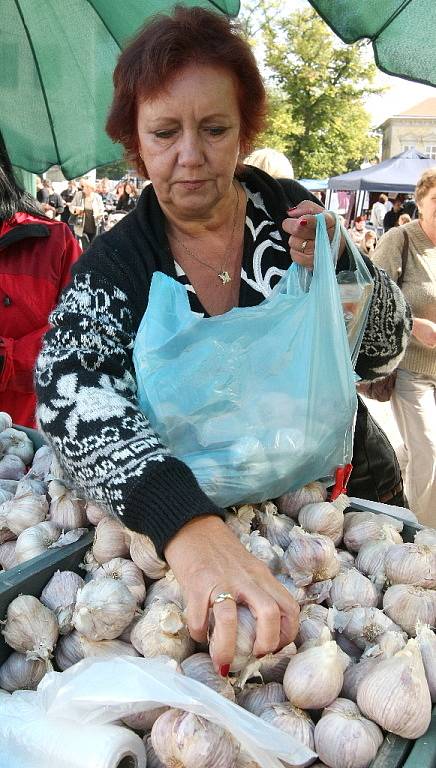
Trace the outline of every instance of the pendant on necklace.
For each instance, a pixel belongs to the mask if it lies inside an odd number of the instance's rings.
[[[231,282],[232,279],[228,272],[229,271],[223,270],[222,271],[218,273],[218,276],[224,285],[230,282]]]

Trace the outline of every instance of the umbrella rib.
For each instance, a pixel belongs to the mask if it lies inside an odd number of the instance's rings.
[[[88,3],[92,8],[94,12],[98,17],[105,28],[109,35],[115,41],[121,52],[122,48],[121,41],[116,38],[112,30],[109,28],[104,19],[91,0],[87,0]]]
[[[377,33],[369,39],[374,43],[378,38],[384,31],[397,17],[413,0],[404,0],[401,4],[391,15],[377,32]]]
[[[60,154],[55,132],[52,118],[48,102],[46,95],[41,72],[39,64],[29,31],[20,5],[19,0],[14,0],[16,7],[21,19],[25,32],[33,57],[41,87],[41,89],[47,112],[47,115],[55,148],[58,164],[61,164]]]

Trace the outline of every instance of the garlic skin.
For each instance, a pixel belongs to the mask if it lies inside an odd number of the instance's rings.
[[[8,528],[18,537],[24,530],[33,526],[45,520],[48,510],[48,503],[44,495],[34,495],[30,490],[18,496],[17,495],[3,506],[6,513],[6,523]]]
[[[420,546],[423,545],[428,546],[432,548],[436,548],[436,529],[432,528],[424,528],[416,532],[414,539],[414,543]]]
[[[346,610],[358,606],[364,606],[373,607],[377,606],[379,599],[379,593],[373,583],[359,572],[356,568],[354,568],[339,574],[333,579],[327,603],[330,607],[334,605],[338,610]]]
[[[59,641],[56,646],[55,653],[55,658],[56,666],[62,671],[64,671],[76,663],[82,660],[85,656],[81,635],[76,631],[74,630],[67,635],[60,636]]]
[[[277,682],[282,683],[283,679],[289,660],[297,651],[295,643],[291,642],[280,650],[273,654],[268,654],[260,659],[259,660],[259,671],[264,683]]]
[[[30,492],[31,493],[36,496],[41,496],[46,494],[47,490],[46,483],[37,479],[33,477],[30,470],[24,477],[19,480],[17,484],[16,495],[18,497]]]
[[[396,532],[392,534],[392,529],[383,525],[380,539],[370,541],[360,547],[359,552],[356,558],[356,567],[361,573],[371,579],[378,587],[383,588],[386,581],[385,563],[386,555],[396,543]]]
[[[436,703],[436,635],[428,625],[418,625],[417,629],[416,638],[420,652],[431,697],[432,703]]]
[[[118,640],[120,639],[93,641],[81,635],[80,641],[83,652],[84,658],[91,657],[95,657],[116,658],[122,656],[127,656],[138,657],[139,655],[133,646],[129,643]]]
[[[35,452],[32,463],[31,469],[28,474],[34,478],[41,481],[45,481],[48,477],[53,459],[53,450],[47,445],[43,445]]]
[[[112,640],[119,636],[133,618],[136,608],[136,601],[134,597],[122,582],[111,579],[103,579],[87,583],[78,592],[72,619],[72,623],[76,630],[91,640]]]
[[[20,458],[24,465],[30,465],[35,454],[32,442],[25,432],[10,427],[0,432],[0,455],[5,456],[15,456]]]
[[[315,749],[321,759],[331,768],[367,768],[375,757],[383,741],[383,734],[379,727],[373,722],[363,717],[356,704],[345,699],[339,698],[325,709],[315,728]]]
[[[230,667],[230,671],[236,673],[240,673],[244,668],[253,658],[253,651],[256,635],[256,621],[249,608],[243,605],[237,605],[237,633],[234,657]],[[213,634],[211,642],[213,647]]]
[[[344,671],[348,663],[333,640],[308,649],[291,658],[284,677],[283,686],[288,700],[295,706],[305,709],[321,709],[327,706],[338,697],[343,685]]]
[[[183,660],[181,664],[182,671],[185,675],[202,683],[231,701],[235,702],[235,693],[233,687],[228,678],[224,678],[215,671],[212,660],[208,653],[196,653]]]
[[[299,616],[299,630],[296,639],[297,647],[309,640],[316,639],[320,637],[322,631],[328,627],[328,609],[323,606],[314,604],[310,604],[303,607]]]
[[[355,567],[355,559],[352,553],[342,549],[337,549],[337,556],[340,562],[340,572],[348,570],[351,568]]]
[[[129,545],[128,540],[129,532],[114,518],[108,517],[102,519],[98,524],[95,531],[95,536],[92,548],[92,553],[96,561],[101,564],[107,562],[116,557],[126,557],[129,553]]]
[[[151,734],[146,734],[143,739],[145,747],[146,755],[146,764],[147,768],[167,768],[161,761],[156,754],[152,745],[151,740]]]
[[[166,562],[161,559],[157,554],[156,550],[153,543],[150,538],[142,534],[130,531],[130,556],[134,563],[151,579],[155,580],[163,578],[169,567]]]
[[[16,652],[12,652],[6,660],[0,667],[0,687],[10,692],[18,690],[36,690],[37,686],[51,666],[41,659],[27,659],[25,654]]]
[[[0,544],[16,539],[15,534],[8,528],[6,520],[6,514],[3,510],[7,502],[0,507]]]
[[[345,515],[344,522],[344,533],[343,540],[346,547],[352,551],[359,552],[361,546],[369,541],[381,539],[387,533],[386,528],[390,531],[392,538],[398,543],[402,543],[401,532],[403,525],[400,521],[370,512],[352,512]]]
[[[180,662],[193,654],[195,646],[189,634],[186,622],[182,611],[179,606],[173,603],[164,603],[159,601],[152,604],[148,610],[133,627],[130,638],[132,644],[137,651],[146,658],[164,655]]]
[[[276,579],[283,585],[296,601],[301,605],[305,604],[308,601],[307,596],[307,587],[298,587],[293,580],[288,574],[280,573],[276,575]]]
[[[291,542],[283,557],[283,568],[293,579],[297,586],[306,586],[314,582],[322,581],[333,578],[338,574],[340,568],[333,541],[324,535],[307,533],[296,525],[291,532]]]
[[[143,733],[149,733],[159,716],[170,709],[168,706],[163,706],[137,713],[122,718],[122,722],[130,728]],[[149,764],[147,760],[147,767]]]
[[[84,501],[78,498],[74,492],[70,490],[60,481],[54,480],[48,484],[48,492],[51,498],[50,511],[50,519],[57,525],[65,531],[72,530],[86,526],[87,522],[87,518],[84,509],[85,505]]]
[[[5,503],[3,502],[9,501],[12,499],[14,494],[7,490],[0,487],[0,506],[1,506]]]
[[[265,685],[255,684],[246,684],[242,690],[238,693],[236,698],[238,705],[257,716],[261,716],[262,712],[273,705],[286,702],[286,696],[282,684],[272,682]]]
[[[158,601],[177,603],[181,608],[186,608],[182,590],[172,571],[168,570],[165,574],[164,577],[153,583],[148,587],[145,599],[144,608],[147,609],[152,603]]]
[[[425,733],[431,721],[431,700],[419,649],[416,640],[408,640],[406,647],[390,658],[384,660],[368,673],[358,686],[357,703],[363,713],[386,730],[408,739],[417,739]]]
[[[356,702],[357,700],[357,691],[360,683],[369,672],[373,668],[384,659],[389,658],[400,650],[405,647],[406,643],[402,634],[398,632],[388,631],[379,637],[379,643],[368,648],[362,655],[358,663],[353,663],[344,671],[344,682],[341,695],[346,698]]]
[[[144,602],[146,591],[143,574],[140,568],[130,560],[118,557],[104,563],[97,569],[91,572],[90,576],[91,580],[98,580],[104,578],[110,578],[121,581],[129,590],[134,597],[139,606]]]
[[[360,648],[364,649],[369,645],[373,645],[378,642],[378,637],[387,631],[401,631],[401,627],[393,622],[384,612],[374,607],[358,607],[352,608],[346,611],[339,611],[334,607],[329,610],[328,624],[330,628],[342,633]]]
[[[261,768],[261,766],[250,756],[248,752],[241,750],[238,756],[235,764],[235,768]],[[153,768],[152,764],[149,768]],[[160,768],[158,765],[156,768]]]
[[[276,500],[279,512],[297,520],[299,510],[307,504],[323,502],[327,497],[327,491],[321,483],[317,482],[313,482],[306,485],[296,491],[284,494]]]
[[[50,521],[44,521],[23,531],[19,536],[16,543],[15,556],[17,563],[20,564],[43,553],[59,539],[61,532],[60,528]]]
[[[241,535],[240,540],[244,547],[255,557],[263,562],[269,569],[272,573],[276,574],[281,570],[283,551],[278,545],[273,545],[256,530],[249,535]]]
[[[427,546],[414,543],[405,543],[392,546],[386,554],[385,559],[385,571],[387,578],[391,584],[410,584],[414,586],[432,589],[436,588],[436,548],[432,549]]]
[[[255,516],[256,512],[255,508],[251,505],[246,504],[239,507],[234,507],[231,512],[227,511],[225,518],[226,523],[232,530],[239,539],[242,534],[250,535],[252,522]]]
[[[413,638],[416,634],[416,627],[418,622],[432,626],[436,625],[436,591],[403,584],[390,586],[386,591],[383,598],[383,608],[384,612]]]
[[[333,504],[328,502],[318,502],[309,504],[302,507],[299,512],[298,517],[299,524],[305,531],[313,533],[320,533],[332,539],[335,545],[338,545],[342,539],[344,522],[344,513]]]
[[[11,602],[8,607],[5,625],[2,633],[9,646],[20,653],[27,653],[27,658],[49,660],[59,635],[59,627],[54,613],[40,602],[37,598],[29,595],[20,595]]]
[[[84,586],[84,581],[79,575],[71,571],[61,571],[57,570],[54,574],[41,593],[40,599],[43,604],[54,612],[58,621],[60,634],[66,634],[73,629],[72,622],[72,618],[78,590]]]
[[[19,456],[11,455],[4,455],[0,460],[0,480],[19,481],[26,473],[26,466]]]
[[[327,580],[316,582],[306,587],[306,598],[303,604],[319,604],[323,603],[328,600],[333,582],[332,578]]]
[[[15,556],[16,541],[6,541],[0,545],[0,567],[4,570],[8,570],[13,567],[17,564]]]
[[[290,702],[279,704],[271,705],[260,714],[261,719],[287,734],[292,736],[311,750],[315,749],[314,737],[315,725],[312,720],[306,712],[298,707],[294,707]]]
[[[287,548],[290,542],[290,532],[294,526],[294,522],[288,516],[277,513],[277,507],[271,502],[265,502],[256,513],[256,517],[258,522],[258,528],[260,535],[267,539],[271,545],[277,545],[283,550]]]
[[[211,722],[189,712],[185,712],[180,710],[170,709],[159,717],[154,724],[151,733],[151,741],[156,754],[163,763],[168,766],[189,768],[233,768],[239,751],[239,747],[228,732]]]

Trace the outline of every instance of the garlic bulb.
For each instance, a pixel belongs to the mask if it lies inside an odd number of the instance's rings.
[[[294,656],[290,660],[284,677],[283,686],[288,700],[295,706],[305,709],[321,709],[329,705],[339,694],[343,685],[343,678],[347,663],[344,655],[333,640],[308,649]]]
[[[377,606],[379,598],[379,594],[373,583],[359,572],[356,568],[354,568],[337,575],[333,580],[329,596],[327,600],[328,605],[333,605],[339,610],[346,610],[353,607],[360,606]]]
[[[343,533],[344,517],[343,511],[337,508],[333,503],[325,502],[318,502],[305,505],[300,510],[298,516],[298,521],[300,525],[305,531],[313,533],[319,533],[331,538],[336,546],[341,541]]]
[[[51,666],[41,659],[28,659],[24,653],[12,652],[6,660],[0,667],[0,687],[10,692],[18,690],[35,690],[37,686]]]
[[[305,586],[314,582],[321,581],[332,578],[339,572],[339,563],[333,541],[329,538],[320,534],[307,533],[296,525],[291,532],[291,542],[283,557],[283,567],[293,579],[298,586]]]
[[[259,533],[268,540],[270,544],[279,546],[283,550],[287,548],[290,542],[289,534],[295,524],[288,516],[277,513],[277,507],[271,502],[267,502],[256,512],[256,517],[258,521],[258,525]]]
[[[11,496],[15,495],[18,485],[18,480],[6,479],[0,477],[0,488],[2,492],[6,492],[12,495]],[[9,500],[8,498],[4,500]]]
[[[272,573],[277,573],[281,570],[281,566],[283,551],[278,545],[273,545],[256,530],[249,535],[241,535],[240,540],[246,549],[254,556],[261,561],[270,569]]]
[[[264,710],[275,704],[280,704],[286,702],[286,696],[282,685],[278,683],[272,682],[265,685],[255,684],[247,684],[237,695],[237,704],[255,715],[260,716]]]
[[[143,574],[140,568],[130,560],[119,557],[111,560],[105,563],[90,574],[90,579],[95,580],[106,578],[110,578],[121,581],[129,590],[134,597],[139,606],[144,602],[146,591]]]
[[[16,565],[15,551],[16,545],[16,541],[6,541],[0,545],[0,565],[4,570],[8,570]]]
[[[360,648],[365,649],[368,645],[372,645],[378,641],[378,637],[388,630],[400,631],[400,626],[396,624],[378,608],[372,607],[358,607],[352,608],[346,611],[338,611],[334,606],[329,612],[328,621],[330,628],[342,632]]]
[[[282,731],[295,738],[310,749],[314,751],[314,737],[315,725],[309,715],[301,709],[292,705],[289,701],[281,704],[274,704],[263,710],[260,715],[261,719]]]
[[[0,455],[12,455],[20,458],[24,465],[29,465],[32,461],[34,454],[34,450],[32,442],[25,432],[10,427],[4,430],[0,433]]]
[[[289,660],[297,651],[295,644],[291,642],[280,650],[273,654],[268,654],[259,660],[259,672],[261,675],[264,683],[277,682],[282,683],[283,679]]]
[[[149,578],[154,580],[162,578],[168,569],[167,563],[160,558],[157,553],[154,544],[148,536],[131,531],[130,548],[130,556],[133,561]]]
[[[61,533],[61,529],[50,521],[44,521],[23,531],[18,537],[15,551],[15,555],[17,563],[22,563],[45,552],[59,537]]]
[[[225,519],[226,523],[233,531],[238,538],[243,534],[250,535],[252,522],[256,512],[255,508],[251,505],[246,504],[239,507],[234,507],[232,512],[227,511]]]
[[[122,722],[130,728],[143,733],[149,733],[157,719],[165,712],[169,710],[169,706],[163,706],[132,714],[122,718]],[[147,768],[149,768],[149,764],[147,760]],[[107,641],[111,643],[115,641]]]
[[[239,747],[228,732],[211,722],[189,712],[185,712],[180,710],[170,709],[159,717],[154,724],[151,733],[151,739],[152,745],[159,759],[167,766],[179,766],[185,768],[230,768],[235,763]]]
[[[165,602],[174,602],[182,608],[185,608],[185,602],[183,596],[182,590],[172,571],[168,570],[162,578],[150,585],[147,591],[144,606],[145,610],[154,602],[158,600]]]
[[[20,480],[26,473],[26,466],[19,456],[11,455],[4,455],[0,460],[0,479],[15,481]]]
[[[31,475],[32,470],[30,470],[24,477],[19,480],[17,484],[16,495],[17,497],[30,492],[31,493],[36,496],[41,496],[46,494],[47,490],[46,483],[38,479],[34,478],[32,474]]]
[[[139,655],[133,646],[129,643],[123,642],[118,639],[94,641],[82,636],[81,635],[80,640],[83,651],[84,657],[99,657],[116,658],[122,656],[129,656],[138,657]]]
[[[59,641],[56,646],[55,655],[56,666],[62,671],[67,669],[83,659],[85,655],[82,643],[82,638],[80,634],[74,630],[67,635],[60,636]]]
[[[126,643],[130,643],[131,641],[130,639],[132,630],[141,618],[141,613],[139,610],[134,616],[132,620],[129,624],[121,633],[117,639],[121,641]]]
[[[402,531],[402,523],[386,516],[368,512],[353,512],[345,515],[344,522],[344,534],[343,538],[345,546],[350,550],[358,552],[361,546],[371,540],[378,540],[388,533],[384,527],[386,526],[397,543],[402,543],[402,539],[399,531]],[[387,520],[393,521],[387,524]]]
[[[415,636],[416,632],[416,627],[418,622],[432,626],[436,625],[436,591],[413,586],[400,584],[389,587],[386,591],[383,598],[383,608],[385,612],[392,620],[397,622],[410,636]]]
[[[50,511],[50,519],[61,528],[66,531],[84,527],[87,523],[87,519],[84,508],[85,504],[83,500],[78,498],[76,494],[70,490],[61,482],[57,480],[49,482],[48,491],[51,498]]]
[[[5,503],[6,519],[7,527],[18,536],[25,530],[45,520],[48,510],[48,503],[45,495],[34,495],[30,490],[18,496],[17,494],[11,501]]]
[[[300,509],[307,504],[322,502],[327,498],[327,492],[320,482],[313,482],[295,491],[286,493],[277,499],[277,505],[279,512],[297,520]]]
[[[43,445],[36,451],[34,455],[30,472],[33,478],[43,481],[45,481],[48,477],[53,459],[53,453],[51,448],[47,445]]]
[[[332,768],[367,768],[375,757],[383,741],[383,735],[379,727],[373,722],[363,717],[355,703],[339,697],[325,709],[315,728],[315,749],[321,759]]]
[[[327,579],[327,580],[316,582],[306,587],[306,598],[303,604],[315,603],[320,604],[326,601],[329,597],[333,581],[332,579]]]
[[[92,525],[97,526],[100,521],[104,518],[109,516],[109,514],[102,505],[89,499],[86,503],[85,512],[87,519]]]
[[[428,625],[418,625],[416,637],[420,651],[429,688],[432,702],[436,704],[436,635]]]
[[[420,546],[423,545],[428,546],[433,548],[436,547],[436,528],[424,528],[416,532],[414,539],[414,543]]]
[[[360,547],[359,552],[356,558],[356,566],[361,573],[371,579],[378,587],[383,588],[386,582],[385,563],[386,556],[390,549],[397,543],[396,536],[396,532],[391,528],[383,525],[380,539],[370,541]]]
[[[360,659],[362,654],[362,649],[357,646],[356,644],[343,634],[336,632],[334,638],[341,650],[349,656],[352,661],[354,660],[356,661]]]
[[[247,664],[253,659],[253,649],[256,636],[256,621],[249,609],[243,605],[237,605],[237,632],[234,657],[229,671],[238,673],[242,671]],[[212,646],[213,644],[213,635],[212,637]]]
[[[434,589],[436,586],[436,548],[432,549],[428,546],[411,543],[403,543],[391,547],[385,557],[385,570],[387,578],[391,584],[410,584],[414,586]]]
[[[280,573],[276,574],[276,578],[287,590],[297,602],[301,605],[308,601],[307,596],[307,587],[298,587],[293,580],[288,574]]]
[[[98,524],[95,531],[95,536],[92,548],[92,552],[95,559],[102,564],[116,557],[125,557],[129,555],[128,532],[115,518],[108,517],[102,519]]]
[[[408,739],[416,739],[425,733],[431,721],[431,700],[419,649],[416,640],[408,640],[407,646],[392,657],[384,660],[368,673],[358,686],[357,703],[363,713],[386,730]]]
[[[7,429],[12,427],[12,419],[10,415],[6,412],[0,412],[0,432],[2,432]]]
[[[389,631],[379,636],[379,640],[378,644],[369,647],[362,655],[359,661],[350,665],[344,672],[344,682],[341,695],[348,699],[357,701],[357,693],[358,687],[361,681],[368,673],[373,668],[384,659],[389,658],[406,646],[402,632]]]
[[[340,572],[348,570],[351,568],[355,567],[355,559],[353,555],[346,550],[337,549],[337,556],[340,562]]]
[[[54,574],[43,590],[40,597],[41,602],[54,612],[58,621],[60,634],[66,634],[73,629],[72,622],[72,618],[78,590],[83,587],[84,583],[83,579],[77,574],[71,571],[61,571],[57,570]]]
[[[111,579],[101,579],[84,585],[78,592],[72,622],[75,628],[88,639],[95,640],[110,640],[116,638],[131,621],[136,609],[136,601],[134,597],[122,582]]]
[[[185,675],[202,683],[232,701],[235,701],[235,695],[233,687],[228,678],[224,678],[215,671],[212,660],[207,653],[195,653],[184,660],[181,664],[182,671]]]
[[[184,616],[180,607],[173,603],[165,603],[158,601],[151,605],[147,612],[139,620],[133,628],[131,634],[131,642],[138,652],[147,658],[162,655],[166,655],[180,662],[194,653],[194,643],[190,637]]]
[[[51,655],[59,634],[58,624],[54,613],[40,602],[37,598],[29,595],[20,595],[9,604],[4,628],[2,633],[9,646],[20,653],[28,653],[26,658],[48,660]]]
[[[297,645],[300,645],[309,640],[316,639],[320,636],[322,631],[327,628],[328,614],[328,610],[323,606],[315,604],[310,604],[302,607],[299,617],[299,630],[296,639]]]
[[[151,734],[146,734],[143,739],[145,747],[146,755],[146,764],[147,768],[167,768],[161,761],[156,754],[152,745],[151,740]]]

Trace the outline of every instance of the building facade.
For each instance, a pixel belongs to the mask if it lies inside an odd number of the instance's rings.
[[[436,160],[436,98],[429,98],[412,107],[402,114],[390,117],[378,128],[382,133],[382,160],[386,160],[412,148]]]

